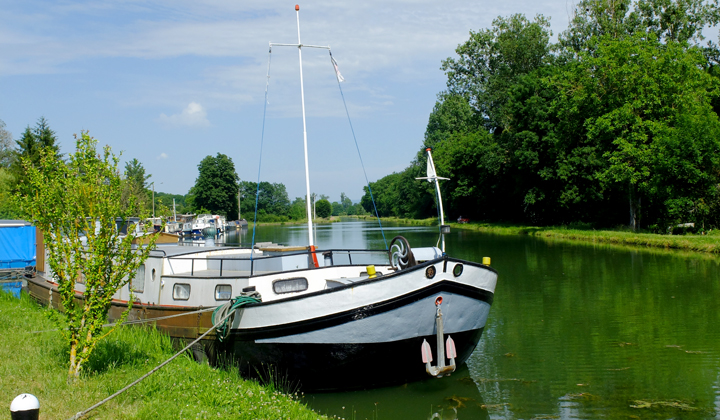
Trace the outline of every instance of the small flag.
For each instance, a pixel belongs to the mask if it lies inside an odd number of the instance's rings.
[[[343,82],[345,80],[339,71],[338,65],[334,58],[331,55],[331,60],[334,67],[336,73],[337,79],[339,82]]]

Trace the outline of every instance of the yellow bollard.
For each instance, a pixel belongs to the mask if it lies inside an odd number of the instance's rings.
[[[368,265],[366,268],[369,278],[373,278],[377,277],[376,274],[376,270],[374,265]]]
[[[491,264],[491,258],[489,257],[483,257],[482,262],[483,266],[484,265],[490,266]]]

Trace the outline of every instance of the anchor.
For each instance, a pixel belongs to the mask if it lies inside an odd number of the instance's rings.
[[[444,339],[442,314],[440,306],[443,300],[441,296],[435,299],[436,311],[436,325],[438,366],[432,366],[433,357],[431,348],[428,342],[424,338],[421,348],[422,360],[426,367],[426,372],[433,377],[441,377],[447,374],[449,376],[456,368],[455,358],[457,357],[456,352],[455,343],[449,335],[445,341],[445,346],[443,346],[443,337]],[[450,360],[450,364],[446,366],[445,361],[446,357]]]

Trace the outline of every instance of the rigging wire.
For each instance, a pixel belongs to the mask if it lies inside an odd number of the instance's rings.
[[[337,79],[339,89],[342,99],[348,120],[360,161],[366,181],[366,184],[368,188],[379,225],[385,246],[386,251],[388,248],[388,246],[384,231],[377,209],[373,194],[371,189],[366,171],[359,147],[354,130],[349,113],[348,109],[340,83],[341,81],[339,77],[336,77]],[[337,72],[331,50],[328,49],[330,55],[331,63],[336,72]]]
[[[266,84],[263,115],[260,148],[260,155],[258,167],[258,175],[256,189],[256,195],[254,217],[252,241],[251,245],[250,260],[253,261],[257,219],[258,212],[259,190],[261,169],[263,145],[264,141],[264,134],[266,118],[266,114],[268,99],[268,95],[270,75],[270,70],[272,47],[270,45],[268,56],[268,66],[266,80]]]

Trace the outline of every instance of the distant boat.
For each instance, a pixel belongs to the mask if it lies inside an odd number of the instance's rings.
[[[214,216],[207,214],[202,214],[198,215],[192,223],[192,234],[195,235],[210,236],[214,236],[217,232]]]

